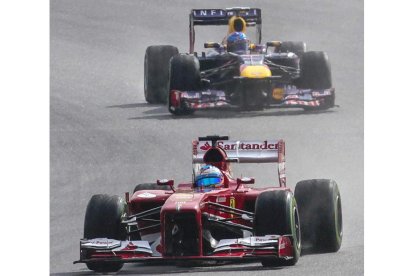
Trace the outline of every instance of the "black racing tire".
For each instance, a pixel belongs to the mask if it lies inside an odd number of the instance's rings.
[[[192,55],[180,54],[172,58],[170,64],[170,90],[189,91],[199,90],[201,86],[200,67],[199,59]],[[171,114],[178,115],[191,115],[195,111],[186,106],[182,106],[178,108],[172,109],[170,103],[169,104],[169,110]],[[171,100],[171,94],[169,97],[169,101]]]
[[[146,101],[151,104],[166,103],[167,101],[169,85],[169,63],[171,58],[179,53],[177,47],[169,45],[156,45],[154,46],[149,46],[146,50],[144,62],[144,93]]]
[[[267,267],[270,266],[290,266],[296,264],[301,253],[301,240],[299,216],[298,210],[295,199],[292,192],[284,190],[275,190],[273,191],[266,191],[261,193],[256,200],[254,223],[253,229],[256,236],[262,236],[271,234],[284,235],[292,235],[292,242],[294,250],[294,256],[291,260],[276,259],[272,260],[270,259],[262,260],[262,265]]]
[[[198,58],[192,55],[182,54],[175,56],[171,59],[170,68],[170,90],[178,90],[182,91],[195,90],[199,89],[200,85],[200,66]]]
[[[138,192],[136,191],[147,190],[171,190],[169,186],[161,186],[156,183],[143,183],[135,186],[133,193]]]
[[[295,83],[297,87],[305,89],[313,89],[318,90],[331,88],[332,86],[331,66],[326,53],[322,52],[311,51],[303,53],[300,59],[300,77]]]
[[[278,50],[280,52],[292,52],[299,56],[302,56],[306,51],[306,43],[301,41],[283,41],[281,45]]]
[[[313,179],[298,182],[295,189],[295,196],[298,206],[301,225],[302,241],[304,246],[309,253],[320,253],[337,252],[340,248],[342,241],[343,232],[342,223],[342,215],[341,198],[338,186],[335,181],[327,179]]]
[[[104,194],[98,194],[92,196],[87,206],[84,223],[84,238],[88,239],[99,238],[106,238],[120,240],[126,240],[126,228],[122,228],[121,221],[126,214],[126,203],[124,199],[118,196],[111,196]],[[123,267],[123,263],[95,262],[87,264],[88,269],[98,272],[114,272],[118,271]]]

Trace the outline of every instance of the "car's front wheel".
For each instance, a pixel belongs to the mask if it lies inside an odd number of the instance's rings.
[[[106,194],[98,194],[92,196],[87,206],[84,224],[84,239],[104,238],[120,240],[126,240],[126,228],[121,225],[122,218],[126,215],[126,203],[124,199],[118,196],[110,196]],[[88,269],[101,273],[114,272],[118,271],[123,267],[123,263],[97,262],[87,263]]]
[[[278,51],[283,52],[290,52],[294,53],[299,56],[302,56],[306,51],[306,43],[301,41],[283,41],[280,46],[278,50]]]
[[[300,78],[296,81],[296,85],[300,88],[307,89],[313,89],[317,90],[328,89],[332,87],[331,66],[327,55],[325,52],[315,51],[311,51],[303,53],[300,59]]]
[[[174,94],[170,92],[173,90],[182,91],[192,91],[197,90],[201,87],[200,67],[199,60],[195,56],[191,55],[183,54],[172,57],[170,64],[170,72],[169,105],[169,110],[171,114],[178,115],[187,115],[191,114],[195,111],[184,105],[178,99],[178,106],[173,106],[173,100]]]
[[[261,193],[256,200],[254,223],[254,231],[256,236],[261,236],[273,234],[280,235],[290,235],[293,249],[293,258],[288,260],[280,259],[267,259],[262,261],[262,266],[290,266],[296,264],[299,258],[301,251],[301,241],[300,226],[298,210],[295,199],[292,192],[284,190],[277,190],[273,191],[266,191]]]

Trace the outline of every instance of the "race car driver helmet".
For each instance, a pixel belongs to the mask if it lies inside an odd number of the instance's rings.
[[[246,35],[242,32],[232,32],[227,38],[227,51],[230,52],[238,54],[246,54],[248,50],[248,41]]]
[[[223,182],[224,178],[222,172],[217,167],[210,165],[203,165],[200,169],[198,173],[195,178],[195,187],[219,187],[223,186]]]

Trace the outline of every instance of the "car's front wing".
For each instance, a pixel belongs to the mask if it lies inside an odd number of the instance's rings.
[[[315,108],[323,106],[329,107],[333,107],[335,93],[335,89],[333,88],[321,90],[305,89],[299,89],[292,85],[286,85],[269,92],[269,94],[264,101],[263,107],[268,108],[287,108],[291,107],[302,108]],[[174,90],[170,91],[170,99],[169,108],[173,110],[182,108],[194,110],[232,108],[240,108],[240,106],[234,104],[227,94],[222,90],[207,89],[203,91],[184,91]]]
[[[274,258],[289,259],[293,258],[293,252],[291,236],[267,235],[268,236],[220,240],[210,255],[190,256],[159,256],[158,252],[153,252],[150,245],[147,241],[120,241],[111,239],[101,238],[86,240],[81,240],[80,247],[80,260],[73,262],[76,263],[113,262],[129,263],[134,262],[153,262],[189,260],[200,261],[208,261],[208,260],[241,262],[251,260],[276,259]]]

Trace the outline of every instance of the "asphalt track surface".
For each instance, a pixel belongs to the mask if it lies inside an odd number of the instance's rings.
[[[152,181],[158,178],[174,178],[177,182],[187,180],[191,175],[191,140],[198,136],[212,134],[230,135],[234,139],[249,139],[282,138],[286,140],[287,172],[288,186],[293,189],[297,181],[312,178],[332,178],[339,182],[342,198],[344,234],[342,247],[338,253],[302,256],[296,266],[274,270],[266,269],[255,263],[239,265],[186,268],[171,266],[146,266],[133,264],[125,265],[120,274],[140,274],[225,275],[362,275],[364,261],[363,166],[363,1],[330,1],[326,0],[304,1],[253,1],[249,3],[233,1],[118,1],[98,0],[79,1],[53,0],[51,6],[51,126],[50,273],[89,274],[84,264],[71,264],[79,258],[79,240],[83,234],[83,221],[87,202],[93,194],[102,193],[123,195],[124,191],[131,191],[137,183]],[[282,110],[269,110],[261,112],[200,112],[190,117],[175,118],[168,113],[165,106],[146,104],[143,94],[143,62],[146,46],[158,44],[174,44],[183,52],[188,51],[188,14],[191,8],[216,8],[248,5],[262,8],[264,40],[301,40],[307,42],[308,49],[327,51],[330,58],[339,107],[326,112],[307,114],[298,109]],[[259,187],[275,184],[276,167],[254,165],[246,168],[244,175],[255,176]],[[196,39],[201,42],[225,36],[226,29],[200,27]]]

